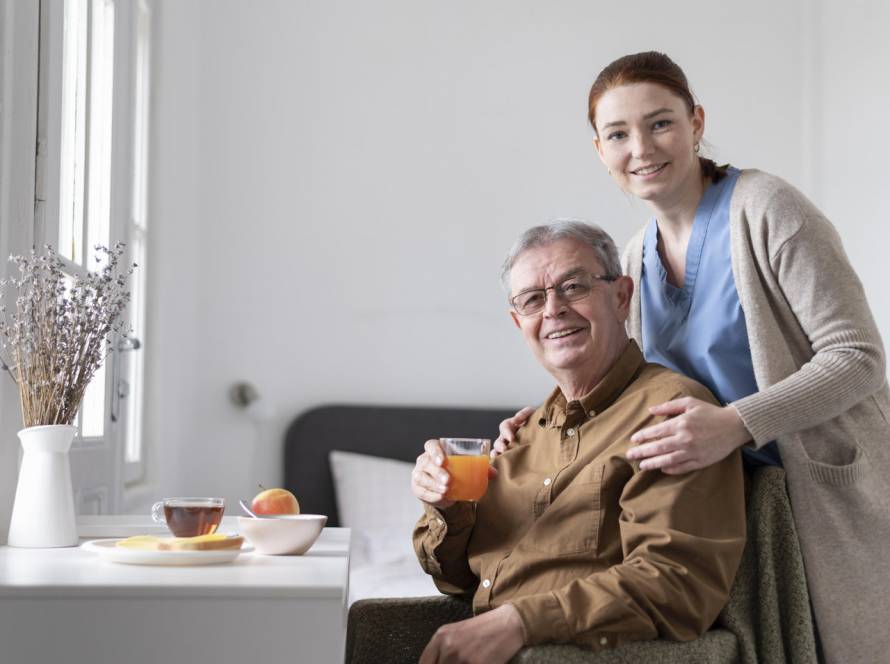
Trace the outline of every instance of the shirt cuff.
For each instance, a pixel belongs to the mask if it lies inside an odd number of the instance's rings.
[[[442,510],[426,505],[414,531],[414,548],[421,566],[427,574],[433,576],[437,587],[446,594],[464,594],[470,592],[479,581],[469,568],[466,552],[467,544],[475,523],[475,505],[471,503],[457,503],[452,506]]]
[[[441,533],[443,539],[446,534],[454,534],[466,528],[474,525],[475,521],[475,512],[473,503],[465,501],[459,501],[446,508],[442,509],[424,504],[424,511],[429,523],[444,526]]]
[[[554,593],[547,593],[519,598],[510,601],[518,612],[522,621],[525,635],[525,645],[537,645],[550,642],[568,642],[572,636],[562,607]]]

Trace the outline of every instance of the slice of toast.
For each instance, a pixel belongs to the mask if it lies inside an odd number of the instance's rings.
[[[212,534],[186,538],[173,538],[162,540],[158,550],[215,550],[236,549],[240,548],[243,542],[243,537],[239,536],[229,537],[219,534]]]
[[[244,541],[242,536],[230,537],[220,534],[212,534],[185,538],[174,537],[170,538],[164,538],[147,535],[131,537],[117,542],[115,546],[139,550],[162,551],[198,551],[239,549]]]

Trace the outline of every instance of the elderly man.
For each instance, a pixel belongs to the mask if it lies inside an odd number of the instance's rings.
[[[634,284],[621,273],[615,244],[603,230],[576,221],[530,228],[518,241],[505,262],[502,277],[510,291],[511,317],[540,364],[554,377],[557,387],[518,433],[518,444],[494,460],[489,492],[477,503],[450,501],[446,496],[450,478],[438,440],[428,440],[413,472],[412,491],[425,505],[413,542],[420,562],[442,593],[471,596],[475,617],[440,628],[426,647],[420,662],[506,662],[524,645],[567,641],[599,650],[634,640],[661,638],[690,641],[708,629],[727,600],[745,542],[745,509],[742,467],[738,452],[705,469],[678,475],[640,469],[639,462],[626,459],[632,433],[659,420],[648,408],[676,398],[693,397],[714,402],[702,385],[658,365],[646,363],[624,328]]]

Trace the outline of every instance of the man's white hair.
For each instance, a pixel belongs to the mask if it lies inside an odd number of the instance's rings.
[[[524,252],[535,247],[544,246],[563,239],[573,239],[591,247],[594,251],[605,272],[605,276],[619,277],[622,273],[618,251],[612,237],[598,226],[578,220],[570,219],[561,219],[548,224],[533,227],[524,232],[514,244],[503,263],[500,275],[501,282],[506,292],[510,293],[510,273],[515,263]]]

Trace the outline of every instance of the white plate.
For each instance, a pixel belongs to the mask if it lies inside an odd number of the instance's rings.
[[[253,547],[246,543],[239,549],[210,550],[200,551],[151,551],[137,550],[115,546],[120,539],[89,540],[81,545],[84,550],[91,551],[112,562],[141,565],[177,566],[219,564],[231,562],[243,552],[253,551]]]

